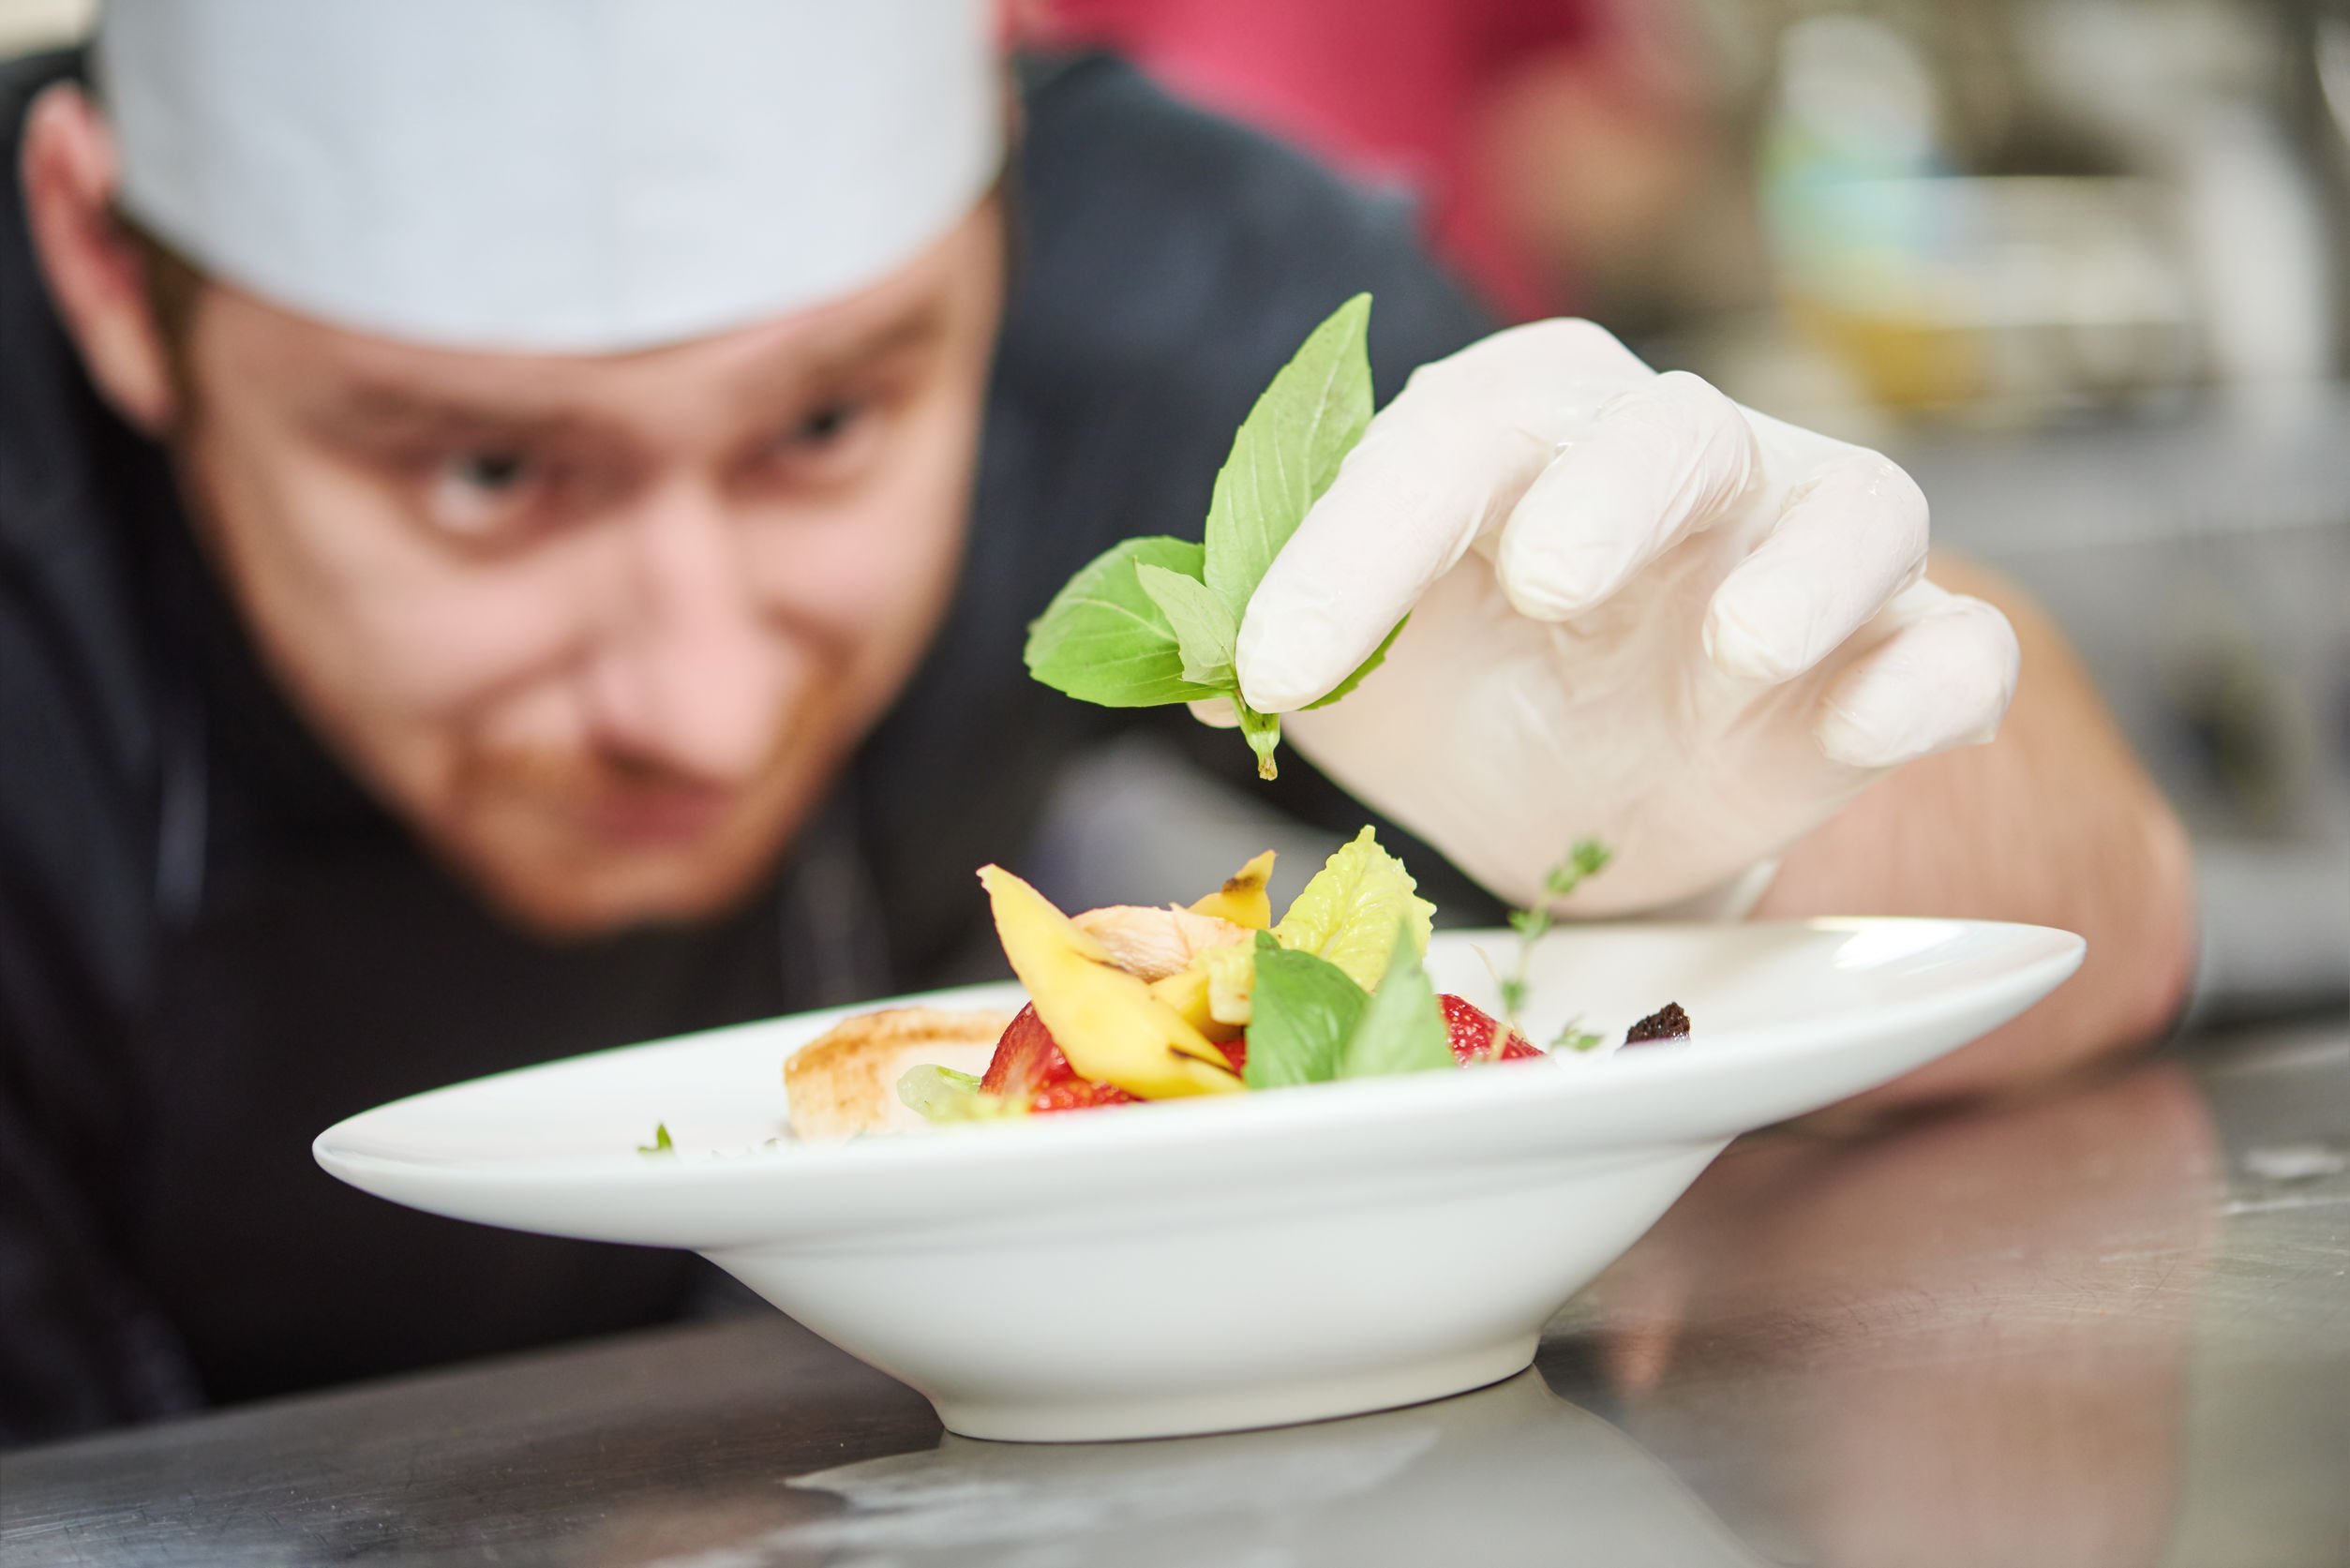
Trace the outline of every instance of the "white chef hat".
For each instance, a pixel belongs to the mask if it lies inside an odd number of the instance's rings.
[[[1004,108],[989,0],[106,0],[95,39],[95,81],[119,147],[124,211],[202,268],[288,308],[366,332],[437,345],[572,352],[617,351],[692,337],[811,306],[878,279],[942,235],[980,200],[1002,162]]]

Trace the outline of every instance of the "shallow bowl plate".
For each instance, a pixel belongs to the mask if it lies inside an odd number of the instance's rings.
[[[337,1123],[314,1142],[319,1163],[352,1186],[428,1212],[531,1232],[699,1250],[822,1336],[924,1392],[950,1428],[970,1436],[1043,1441],[1131,1438],[1277,1425],[1404,1404],[1496,1381],[1529,1365],[1541,1323],[1661,1215],[1730,1138],[1888,1082],[2018,1014],[2073,972],[2085,944],[2060,930],[1988,922],[1868,918],[1774,924],[1591,926],[1554,930],[1532,953],[1529,1030],[1547,1039],[1571,1020],[1611,1039],[1668,1000],[1683,1003],[1697,1027],[1686,1044],[1023,1120],[817,1147],[775,1142],[787,1117],[783,1058],[861,1007],[804,1014],[524,1068],[406,1098]],[[1517,939],[1507,932],[1439,933],[1428,959],[1436,986],[1490,1008]],[[946,1007],[1017,1004],[1008,983],[903,998]],[[640,1155],[657,1121],[670,1128],[676,1156]]]

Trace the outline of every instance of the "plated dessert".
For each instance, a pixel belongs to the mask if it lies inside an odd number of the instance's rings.
[[[1251,859],[1215,891],[1188,905],[1115,905],[1067,916],[1028,883],[993,864],[979,871],[1006,955],[1031,1000],[1016,1012],[897,1007],[854,1016],[792,1054],[785,1066],[793,1137],[813,1142],[1190,1097],[1283,1088],[1344,1079],[1548,1061],[1552,1055],[1514,1024],[1454,993],[1437,993],[1423,969],[1434,912],[1409,873],[1368,828],[1336,852],[1275,921],[1267,889],[1275,859],[1269,851]],[[1687,1038],[1689,1020],[1670,1003],[1626,1031],[1626,1046]],[[1607,1042],[1569,1026],[1554,1044],[1564,1053],[1594,1054]]]
[[[1120,1102],[1074,1113],[1027,1112],[936,1127],[895,1095],[908,1068],[946,1062],[934,1015],[984,1014],[999,1030],[956,1033],[981,1095],[1003,1031],[1031,1001],[1076,1077],[1102,1083],[1081,1033],[1054,1023],[1050,984],[1028,995],[1011,981],[757,1023],[515,1071],[379,1106],[322,1132],[315,1151],[327,1171],[370,1192],[434,1213],[539,1232],[699,1251],[811,1329],[929,1396],[949,1428],[970,1436],[1050,1441],[1141,1438],[1316,1419],[1457,1393],[1521,1370],[1557,1308],[1659,1216],[1729,1138],[1886,1083],[2015,1015],[2078,965],[2083,944],[2068,933],[1982,922],[1850,918],[1780,924],[1562,924],[1527,945],[1520,1035],[1537,1046],[1571,1029],[1620,1039],[1666,995],[1684,1003],[1699,1030],[1681,1047],[1576,1053],[1279,1089],[1249,1088],[1248,1075],[1272,1057],[1264,973],[1256,973],[1239,1070],[1192,1059],[1220,1089],[1165,1107]],[[873,1075],[913,1135],[764,1142],[808,1113],[777,1065],[857,1019],[885,1062]],[[1458,994],[1506,1023],[1502,979],[1519,931],[1436,931],[1419,965],[1432,995]],[[639,1154],[655,1113],[673,1134],[671,1151]]]

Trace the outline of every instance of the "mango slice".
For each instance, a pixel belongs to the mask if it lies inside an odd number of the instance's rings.
[[[1044,1023],[1076,1071],[1088,1080],[1110,1083],[1145,1099],[1236,1091],[1244,1087],[1220,1050],[1137,977],[1115,966],[1107,950],[1028,883],[992,864],[980,870],[1005,953]]]
[[[1151,994],[1169,1007],[1209,1040],[1221,1042],[1236,1038],[1243,1032],[1240,1025],[1217,1020],[1212,1012],[1209,976],[1205,966],[1194,966],[1148,983]]]
[[[1237,1028],[1251,1023],[1254,972],[1253,947],[1235,946],[1208,950],[1201,955],[1197,964],[1206,980],[1209,1016],[1218,1023]]]
[[[1250,930],[1266,930],[1272,922],[1267,885],[1276,859],[1276,851],[1267,850],[1251,859],[1219,889],[1190,905],[1193,913],[1220,918]]]

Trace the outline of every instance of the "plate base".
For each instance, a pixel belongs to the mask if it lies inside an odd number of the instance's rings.
[[[1496,1383],[1530,1366],[1539,1335],[1430,1360],[1305,1381],[1200,1392],[1168,1398],[1054,1403],[974,1403],[933,1401],[946,1428],[964,1437],[1015,1442],[1115,1441],[1229,1432],[1332,1419],[1427,1402]]]

